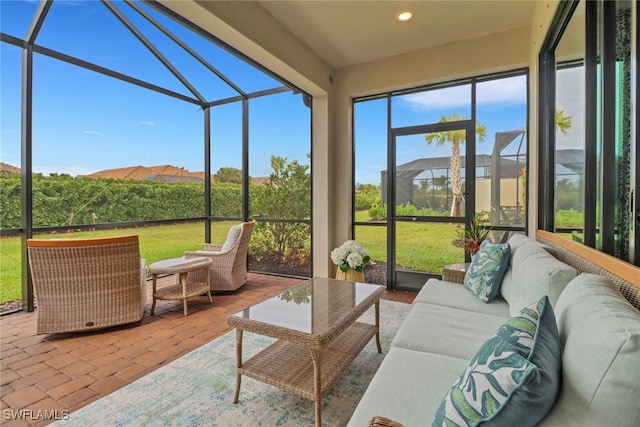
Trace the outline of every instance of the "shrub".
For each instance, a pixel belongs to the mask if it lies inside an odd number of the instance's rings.
[[[398,206],[396,211],[398,216],[448,216],[449,212],[427,208],[419,208],[412,204],[406,203],[405,204]],[[382,221],[387,219],[387,209],[386,205],[374,205],[369,211],[369,216],[372,221]]]
[[[369,209],[380,202],[381,198],[379,186],[377,186],[370,184],[356,184],[355,205],[355,210],[365,210]]]
[[[561,209],[556,212],[556,227],[577,228],[583,228],[584,213],[573,209]]]
[[[369,216],[372,221],[382,221],[386,219],[386,205],[380,205],[374,204],[369,210]]]
[[[253,192],[252,203],[252,216],[256,216],[274,219],[291,219],[296,220],[311,218],[311,178],[308,171],[309,166],[301,165],[295,160],[287,164],[286,158],[272,156],[271,161],[273,171],[261,187]],[[259,260],[269,256],[275,256],[282,262],[295,258],[309,261],[311,251],[305,245],[310,235],[310,228],[307,223],[267,221],[258,223],[254,231],[256,237],[252,239],[251,253]]]

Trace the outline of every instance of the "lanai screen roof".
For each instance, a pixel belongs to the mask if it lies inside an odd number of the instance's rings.
[[[499,172],[500,178],[510,178],[517,177],[520,170],[526,166],[526,158],[525,154],[503,156],[499,154],[518,137],[524,137],[527,130],[523,128],[509,131],[497,132],[495,136],[493,155],[500,155]],[[402,180],[412,180],[424,172],[437,170],[444,171],[450,169],[450,157],[443,157],[423,158],[414,160],[396,167],[396,178]],[[580,176],[584,169],[584,153],[582,149],[563,149],[555,151],[556,161],[556,173],[567,175],[566,170]],[[492,163],[492,155],[480,154],[475,158],[476,168],[490,168],[495,167]],[[381,172],[383,184],[386,181],[387,169]],[[466,162],[465,156],[461,156],[461,161],[464,169]],[[558,168],[560,165],[564,170]]]
[[[301,92],[300,90],[243,54],[204,30],[186,21],[160,3],[139,1],[115,2],[91,2],[91,13],[75,14],[69,12],[69,3],[57,0],[49,2],[10,2],[2,7],[12,12],[0,14],[2,41],[21,47],[26,44],[32,45],[34,52],[104,74],[205,108],[242,99],[289,91]],[[87,56],[85,48],[88,43],[92,46],[91,55]],[[76,40],[76,43],[61,43],[67,40]],[[121,49],[126,43],[127,49]]]
[[[396,177],[403,179],[413,179],[425,171],[444,170],[450,169],[450,157],[436,157],[434,158],[422,158],[400,165],[396,169]],[[523,154],[519,161],[503,158],[501,160],[501,177],[505,178],[517,176],[519,170],[525,166],[525,157]],[[491,155],[482,154],[476,156],[476,167],[481,168],[485,167],[487,168],[491,167]],[[461,156],[462,163],[465,164],[465,156]],[[387,171],[382,172],[385,176]]]

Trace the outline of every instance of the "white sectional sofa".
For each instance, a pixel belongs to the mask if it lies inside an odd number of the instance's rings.
[[[537,332],[533,340],[537,359],[533,360],[534,349],[528,359],[538,365],[535,378],[528,385],[511,391],[498,410],[481,422],[469,425],[620,426],[640,426],[640,274],[640,269],[550,233],[539,232],[537,241],[517,234],[509,240],[511,252],[509,265],[500,284],[500,294],[488,303],[484,303],[464,285],[443,280],[430,279],[416,297],[410,312],[398,331],[384,360],[358,405],[349,423],[348,427],[375,426],[415,426],[448,425],[441,420],[434,424],[439,407],[463,373],[469,373],[479,350],[492,337],[499,336],[505,324],[510,325],[526,305],[547,299],[553,309],[543,308],[545,322],[554,323],[545,336]],[[539,357],[547,346],[558,348]],[[538,361],[556,357],[549,366]]]

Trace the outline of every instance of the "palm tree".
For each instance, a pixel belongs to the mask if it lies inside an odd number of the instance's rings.
[[[572,125],[572,115],[565,114],[564,110],[556,110],[555,115],[555,125],[557,130],[565,136]]]
[[[555,116],[555,129],[563,135],[566,135],[572,126],[572,120],[573,116],[564,112],[564,110],[556,109]],[[520,179],[522,182],[522,202],[526,207],[526,182],[527,184],[526,168],[523,168],[519,171]]]
[[[455,130],[431,133],[427,134],[425,138],[427,144],[435,143],[438,147],[450,142],[451,144],[451,157],[450,161],[451,175],[451,180],[453,197],[450,216],[461,216],[462,191],[461,174],[462,162],[460,154],[460,145],[464,143],[466,139],[466,134],[465,130]],[[438,123],[442,123],[459,121],[468,120],[457,113],[456,113],[448,117],[442,116]],[[478,123],[476,125],[476,133],[480,142],[483,142],[486,136],[486,125]]]

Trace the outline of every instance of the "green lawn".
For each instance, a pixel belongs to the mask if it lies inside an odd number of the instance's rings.
[[[446,264],[465,261],[463,249],[451,245],[456,236],[457,225],[451,224],[399,223],[397,227],[398,239],[397,265],[410,269],[438,274]],[[148,265],[158,260],[182,256],[185,251],[201,249],[204,241],[204,228],[202,223],[193,223],[86,232],[79,232],[71,234],[51,234],[33,236],[39,238],[82,237],[101,237],[130,234],[139,234],[141,256],[146,259]],[[21,298],[20,274],[21,270],[20,237],[7,237],[0,240],[0,303]],[[386,261],[386,227],[358,226],[356,230],[356,239],[370,254],[374,261]],[[212,227],[213,243],[223,243],[229,228],[235,221],[216,222]],[[357,221],[368,221],[368,216],[366,210],[356,213]]]
[[[146,259],[147,265],[159,260],[182,256],[186,250],[197,250],[202,249],[204,241],[204,228],[202,223],[166,225],[112,230],[81,232],[69,234],[58,234],[36,235],[35,238],[73,238],[102,237],[133,234],[139,235],[141,257]],[[5,237],[0,240],[0,302],[5,302],[21,298],[21,270],[20,237]],[[226,222],[217,222],[212,225],[212,239],[214,243],[223,243],[230,225],[234,225],[238,221],[228,221]]]
[[[458,224],[436,223],[422,223],[400,222],[397,226],[397,234],[396,238],[397,246],[396,261],[399,266],[413,270],[439,274],[444,266],[453,263],[464,262],[464,250],[451,244],[457,237]],[[369,253],[373,260],[382,261],[387,261],[386,227],[370,226],[357,226],[355,232],[356,239]],[[356,221],[369,221],[367,211],[358,211],[356,215]]]

